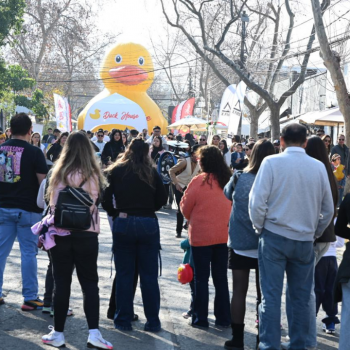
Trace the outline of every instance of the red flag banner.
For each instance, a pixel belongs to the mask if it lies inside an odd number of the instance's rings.
[[[195,98],[191,98],[186,101],[185,102],[183,106],[181,111],[181,115],[180,119],[182,119],[187,116],[189,115],[193,115],[193,111],[195,102]]]

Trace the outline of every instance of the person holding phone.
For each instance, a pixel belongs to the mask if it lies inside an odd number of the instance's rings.
[[[177,205],[178,206],[177,215],[176,238],[181,238],[182,229],[183,229],[184,218],[181,212],[179,204],[182,198],[184,192],[188,185],[195,176],[199,173],[200,169],[199,165],[197,161],[196,151],[202,146],[199,145],[194,145],[190,151],[190,157],[181,159],[179,159],[178,163],[169,170],[170,177],[173,184],[173,188]]]

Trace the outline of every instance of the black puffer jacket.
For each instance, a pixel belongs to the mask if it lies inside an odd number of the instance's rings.
[[[350,279],[350,241],[346,245],[346,250],[343,256],[343,258],[338,270],[334,287],[334,298],[335,302],[342,302],[342,283],[348,283]],[[347,194],[344,199],[340,206],[337,221],[335,227],[335,234],[340,237],[347,239],[350,239],[350,228],[347,226],[350,222],[350,194]]]
[[[114,162],[117,158],[120,153],[124,152],[125,148],[122,142],[122,140],[116,141],[112,140],[114,141],[111,141],[107,142],[103,150],[101,157],[103,164],[107,165],[109,161]]]
[[[59,158],[60,154],[61,153],[63,148],[59,143],[56,143],[52,145],[52,146],[48,151],[46,155],[49,160],[53,162],[54,162]]]

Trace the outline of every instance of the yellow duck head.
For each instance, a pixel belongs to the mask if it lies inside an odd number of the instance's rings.
[[[100,76],[105,86],[111,93],[127,91],[142,92],[146,92],[151,85],[154,79],[153,64],[151,56],[147,50],[142,45],[131,43],[120,44],[110,49],[105,56],[100,69]]]

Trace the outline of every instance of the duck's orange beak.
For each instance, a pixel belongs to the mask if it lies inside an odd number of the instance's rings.
[[[137,85],[148,79],[148,74],[146,71],[139,67],[132,65],[127,65],[123,66],[120,66],[116,68],[109,70],[109,75],[116,80],[116,81],[125,85]]]

